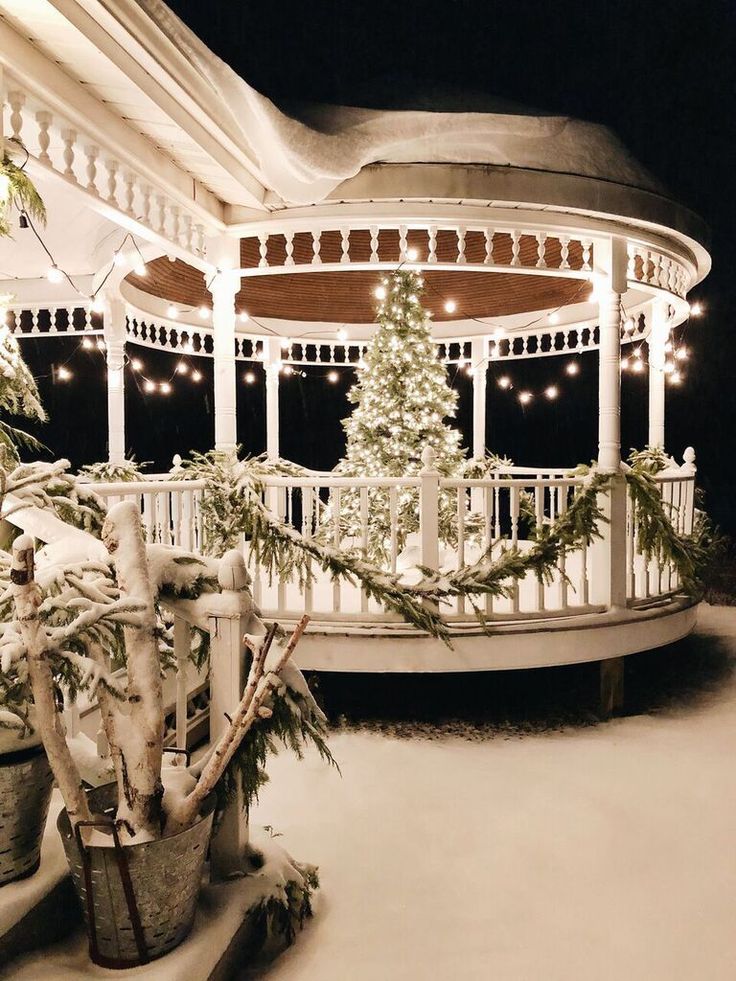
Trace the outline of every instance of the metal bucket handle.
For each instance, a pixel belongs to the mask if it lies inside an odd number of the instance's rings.
[[[96,963],[100,963],[101,956],[98,948],[93,896],[93,886],[90,862],[80,829],[84,827],[96,827],[111,830],[114,844],[115,856],[125,897],[131,924],[141,964],[150,963],[150,956],[148,951],[130,874],[127,857],[120,840],[116,823],[110,819],[79,821],[74,828],[75,834],[84,872],[86,901],[90,934],[91,959]],[[116,966],[105,959],[106,965],[112,967]],[[116,965],[129,966],[127,962]]]

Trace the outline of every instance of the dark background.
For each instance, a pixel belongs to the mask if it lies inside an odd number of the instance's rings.
[[[314,2],[239,3],[234,0],[169,0],[170,6],[244,78],[283,107],[295,99],[395,108],[484,109],[499,99],[607,124],[676,197],[699,212],[712,227],[713,272],[689,299],[702,299],[707,314],[687,327],[685,341],[692,354],[681,389],[667,388],[667,449],[677,457],[688,444],[696,447],[700,477],[713,515],[728,531],[736,532],[736,456],[733,439],[736,399],[734,316],[734,105],[736,93],[736,4],[714,0],[560,3],[459,0],[396,3],[325,0]],[[532,360],[509,366],[516,383],[538,390],[552,381],[561,383],[562,397],[555,403],[537,400],[523,412],[513,396],[489,384],[489,447],[523,464],[573,464],[595,455],[597,420],[596,354],[582,355],[580,375],[574,381],[563,375],[563,359]],[[23,349],[38,376],[51,421],[40,434],[55,455],[69,456],[75,464],[105,457],[104,365],[101,353],[84,351],[64,340],[28,340]],[[213,441],[212,366],[208,359],[194,359],[204,376],[199,385],[178,377],[172,396],[143,395],[128,374],[127,422],[130,451],[163,469],[175,452],[208,448]],[[332,468],[343,450],[339,418],[346,413],[350,371],[343,370],[338,385],[327,383],[325,369],[314,368],[282,381],[282,455],[313,467]],[[249,453],[264,449],[263,376],[258,367],[256,384],[245,385],[240,368],[239,437]],[[623,376],[623,448],[646,443],[646,373]],[[168,379],[174,366],[170,355],[138,349],[149,375]],[[453,380],[460,393],[459,422],[469,442],[470,380],[463,376]],[[48,374],[49,356],[75,371],[72,382],[53,384]]]

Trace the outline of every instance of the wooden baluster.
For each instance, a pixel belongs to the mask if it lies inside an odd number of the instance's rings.
[[[365,485],[360,488],[360,513],[361,535],[361,550],[364,557],[368,555],[369,504],[368,489]],[[364,588],[361,588],[361,612],[368,612],[368,597]]]
[[[398,536],[397,532],[398,526],[398,503],[397,499],[398,495],[397,488],[392,485],[389,489],[390,534],[390,554],[391,572],[395,573],[397,569],[398,547]]]
[[[559,570],[559,584],[560,608],[564,610],[568,608],[569,604],[567,568],[567,558],[566,549],[563,547],[560,553]],[[560,518],[564,515],[567,510],[570,485],[560,485],[557,489],[557,513]]]
[[[117,176],[119,165],[118,161],[114,159],[108,159],[106,162],[107,178],[107,201],[116,208],[118,207],[117,196]]]
[[[287,230],[285,233],[285,266],[294,266],[294,259],[293,255],[294,249],[294,230]]]
[[[99,192],[97,186],[97,159],[99,155],[99,147],[93,145],[89,145],[84,148],[85,157],[87,162],[85,170],[87,183],[86,187],[87,191],[99,197]]]
[[[545,232],[539,232],[536,234],[537,248],[537,255],[536,268],[546,268],[547,265],[545,257],[547,233]]]
[[[9,91],[7,97],[9,105],[11,109],[9,120],[11,128],[11,138],[22,143],[23,141],[22,134],[23,120],[23,108],[25,104],[25,97],[22,92],[17,90]]]
[[[510,232],[512,247],[512,256],[510,264],[512,266],[517,266],[521,265],[520,252],[520,244],[521,232],[515,229]]]
[[[341,256],[340,263],[345,264],[350,262],[350,256],[349,252],[350,244],[350,232],[349,228],[343,228],[341,231]]]
[[[456,264],[465,264],[466,262],[465,250],[466,246],[466,229],[460,225],[456,230],[457,244],[457,251]]]
[[[566,235],[562,235],[560,238],[560,246],[561,250],[560,257],[560,264],[559,268],[562,270],[570,269],[569,256],[569,251],[570,237]]]
[[[125,189],[124,202],[125,213],[130,216],[134,216],[134,202],[136,175],[131,171],[126,169],[124,180]]]
[[[339,551],[341,547],[341,531],[340,527],[341,517],[341,493],[342,489],[339,486],[332,489],[333,519],[333,547]],[[339,579],[335,579],[333,583],[333,589],[332,606],[333,612],[338,613],[341,611],[341,587]]]
[[[176,497],[180,500],[179,531],[179,540],[181,547],[188,551],[194,550],[195,546],[194,538],[195,538],[193,525],[192,492],[185,489],[181,495]]]
[[[63,156],[64,168],[63,175],[72,182],[77,183],[76,175],[74,171],[75,153],[75,145],[77,138],[77,131],[66,128],[61,131],[61,138],[64,145]]]
[[[404,225],[399,225],[399,261],[402,263],[406,261],[407,257],[407,250],[408,246],[407,241],[407,227]]]
[[[457,534],[457,554],[456,567],[459,571],[464,567],[465,561],[465,521],[466,499],[466,489],[461,486],[456,489],[456,498],[457,518],[456,522]],[[456,606],[456,612],[461,615],[465,613],[465,600],[463,596],[458,596]]]
[[[484,230],[484,237],[485,249],[484,264],[491,265],[493,264],[493,244],[494,237],[492,229],[486,227]]]
[[[437,227],[434,225],[430,225],[428,229],[428,263],[433,264],[437,262],[437,256],[436,252],[437,242]]]
[[[496,495],[497,491],[493,488],[485,485],[482,490],[484,527],[483,538],[483,548],[484,552],[488,552],[492,549],[494,538],[494,515],[497,509]],[[486,594],[484,598],[485,611],[486,615],[492,615],[494,608],[494,597],[490,594]],[[496,513],[495,520],[499,520]]]
[[[258,264],[259,268],[264,268],[268,266],[268,233],[264,232],[260,232],[258,235],[259,247],[259,262]]]
[[[174,615],[174,652],[176,663],[176,748],[187,749],[187,731],[188,667],[191,650],[191,628],[189,623],[180,616]],[[185,765],[186,756],[176,754],[172,757],[175,765]]]
[[[311,261],[311,265],[318,265],[322,262],[320,253],[321,245],[321,230],[314,230],[312,233],[312,247],[313,255]]]
[[[518,531],[520,508],[520,488],[516,485],[511,486],[510,503],[511,539],[512,548],[518,548]],[[512,609],[514,613],[519,613],[520,583],[516,580],[513,587],[512,602]]]
[[[535,520],[538,528],[541,530],[544,524],[544,496],[545,490],[543,482],[539,479],[540,475],[537,475],[538,480],[534,487]],[[536,594],[537,600],[536,605],[536,609],[540,611],[545,611],[545,583],[535,576]]]
[[[38,137],[39,151],[39,161],[51,167],[52,162],[48,152],[50,141],[49,127],[52,121],[52,116],[50,112],[44,111],[40,111],[36,113],[35,118],[39,128]]]
[[[375,263],[379,262],[379,245],[378,228],[376,225],[372,225],[369,230],[370,232],[370,256],[369,260],[371,263]]]

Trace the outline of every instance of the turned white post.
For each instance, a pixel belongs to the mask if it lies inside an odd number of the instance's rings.
[[[270,338],[264,342],[264,360],[266,380],[266,449],[268,458],[273,460],[278,458],[280,454],[279,415],[279,375],[281,367],[281,350],[279,338]]]
[[[237,397],[235,347],[236,325],[236,296],[240,288],[240,277],[237,271],[240,263],[238,240],[222,236],[214,246],[214,253],[218,271],[209,287],[212,298],[214,373],[215,445],[216,450],[234,451],[237,445]]]
[[[627,255],[625,241],[614,237],[608,242],[597,243],[595,247],[596,289],[599,299],[599,433],[598,464],[600,469],[612,475],[611,487],[604,504],[609,523],[604,526],[603,550],[605,559],[600,578],[602,595],[598,601],[605,602],[609,608],[624,608],[626,604],[626,484],[621,472],[620,397],[621,387],[620,347],[621,327],[621,295],[626,292]]]
[[[423,466],[420,472],[420,498],[419,503],[421,564],[435,570],[439,568],[439,483],[440,475],[435,465],[436,461],[436,454],[432,446],[425,446],[421,456]]]
[[[126,317],[124,303],[119,297],[105,296],[104,300],[103,329],[107,371],[108,459],[110,463],[119,464],[125,460],[125,392],[124,375],[126,332]]]
[[[483,460],[486,450],[486,401],[488,360],[487,355],[487,346],[488,342],[486,338],[474,338],[471,343],[471,356],[473,392],[473,440],[472,444],[473,456],[476,460]]]
[[[228,726],[227,716],[232,716],[240,702],[246,681],[243,637],[247,630],[254,603],[248,588],[250,581],[242,554],[236,550],[231,550],[221,559],[218,578],[222,592],[211,596],[212,607],[208,615],[210,639],[210,743],[217,743]],[[244,870],[243,859],[248,845],[248,821],[243,806],[242,788],[238,786],[236,795],[227,807],[211,844],[211,874],[214,879],[222,879],[235,872]]]
[[[665,348],[669,334],[669,305],[665,299],[655,299],[652,304],[650,333],[648,339],[649,384],[648,446],[665,449],[665,367],[666,353]]]

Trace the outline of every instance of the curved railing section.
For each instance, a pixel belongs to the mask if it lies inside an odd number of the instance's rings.
[[[488,553],[495,558],[508,546],[523,552],[531,547],[534,526],[552,522],[565,511],[586,479],[570,469],[506,467],[482,479],[447,479],[430,470],[402,477],[359,478],[312,471],[298,475],[270,476],[263,479],[263,498],[273,515],[292,528],[328,547],[368,554],[373,530],[378,524],[386,528],[383,555],[376,560],[386,572],[400,574],[408,584],[419,579],[418,565],[441,570],[461,569]],[[604,524],[601,539],[564,552],[548,581],[541,582],[531,573],[511,583],[510,596],[455,600],[444,613],[450,623],[459,624],[475,620],[474,602],[490,622],[512,622],[599,614],[611,606],[611,578],[617,571],[625,585],[625,605],[634,610],[668,602],[682,591],[676,568],[662,557],[645,556],[633,501],[628,493],[624,525]],[[388,613],[357,584],[334,582],[318,569],[304,586],[277,571],[264,570],[254,561],[248,540],[241,543],[253,578],[253,595],[265,614],[289,621],[306,613],[319,622],[369,627],[402,622],[395,614]],[[96,484],[95,489],[109,504],[126,498],[138,502],[148,540],[202,551],[205,546],[201,504],[206,488],[204,481],[166,479],[116,484]],[[675,530],[687,536],[693,529],[695,470],[692,453],[681,467],[673,464],[655,477]],[[416,529],[407,534],[400,528],[399,515],[409,498],[416,509]],[[350,523],[344,520],[349,505]]]

